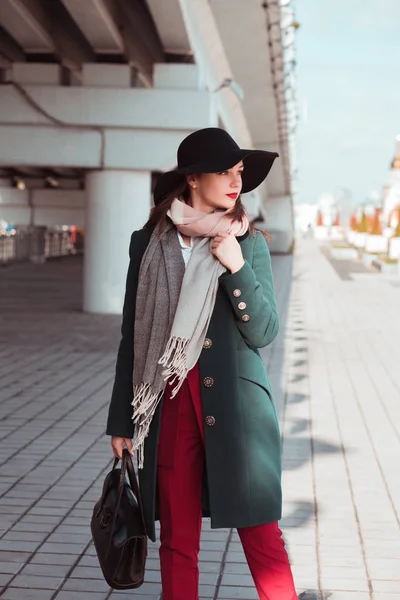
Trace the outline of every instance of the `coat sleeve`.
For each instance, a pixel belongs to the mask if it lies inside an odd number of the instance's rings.
[[[121,331],[122,335],[118,351],[114,382],[108,416],[106,434],[126,438],[133,438],[134,426],[132,420],[133,376],[133,362],[134,354],[133,350],[136,295],[141,257],[138,253],[136,239],[138,232],[133,232],[131,239],[129,252],[130,258],[127,276]]]
[[[273,278],[269,249],[262,233],[257,232],[255,241],[252,265],[246,261],[242,268],[235,273],[224,273],[219,279],[221,287],[224,289],[231,304],[236,318],[238,328],[248,344],[253,347],[260,348],[269,345],[275,338],[279,330],[279,319],[276,307]],[[245,308],[239,308],[240,303],[245,303]]]

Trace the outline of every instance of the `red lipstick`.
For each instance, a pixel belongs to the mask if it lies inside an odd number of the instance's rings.
[[[233,194],[228,194],[226,195],[232,199],[236,199],[238,196],[238,194],[236,193],[231,193]]]

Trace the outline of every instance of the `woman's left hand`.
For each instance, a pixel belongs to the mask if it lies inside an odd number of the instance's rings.
[[[244,264],[243,254],[239,243],[233,234],[219,231],[213,240],[212,247],[212,253],[220,262],[224,266],[233,273],[240,270]]]

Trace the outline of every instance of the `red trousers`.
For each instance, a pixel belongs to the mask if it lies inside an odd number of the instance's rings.
[[[163,600],[198,600],[198,585],[199,579],[198,558],[202,519],[202,478],[204,459],[204,434],[200,390],[199,372],[197,365],[189,374],[176,398],[170,398],[167,387],[162,412],[157,471],[161,533],[160,559],[163,595]],[[288,557],[278,524],[274,522],[258,526],[238,529],[246,558],[260,599],[265,600],[297,600]]]

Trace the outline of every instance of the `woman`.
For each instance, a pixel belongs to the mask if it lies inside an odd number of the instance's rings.
[[[189,135],[178,148],[178,168],[162,175],[154,192],[155,205],[145,228],[132,234],[120,346],[107,428],[114,454],[120,458],[124,444],[132,454],[137,450],[140,480],[148,537],[155,542],[155,521],[160,519],[160,554],[163,600],[194,600],[198,598],[198,557],[202,516],[210,516],[212,528],[237,528],[259,596],[265,600],[293,600],[297,599],[288,558],[277,523],[281,516],[281,485],[280,436],[269,380],[258,349],[271,343],[278,333],[279,323],[276,309],[269,251],[263,235],[250,227],[239,193],[252,191],[265,179],[276,157],[276,153],[241,149],[225,131],[218,128],[207,128]]]

